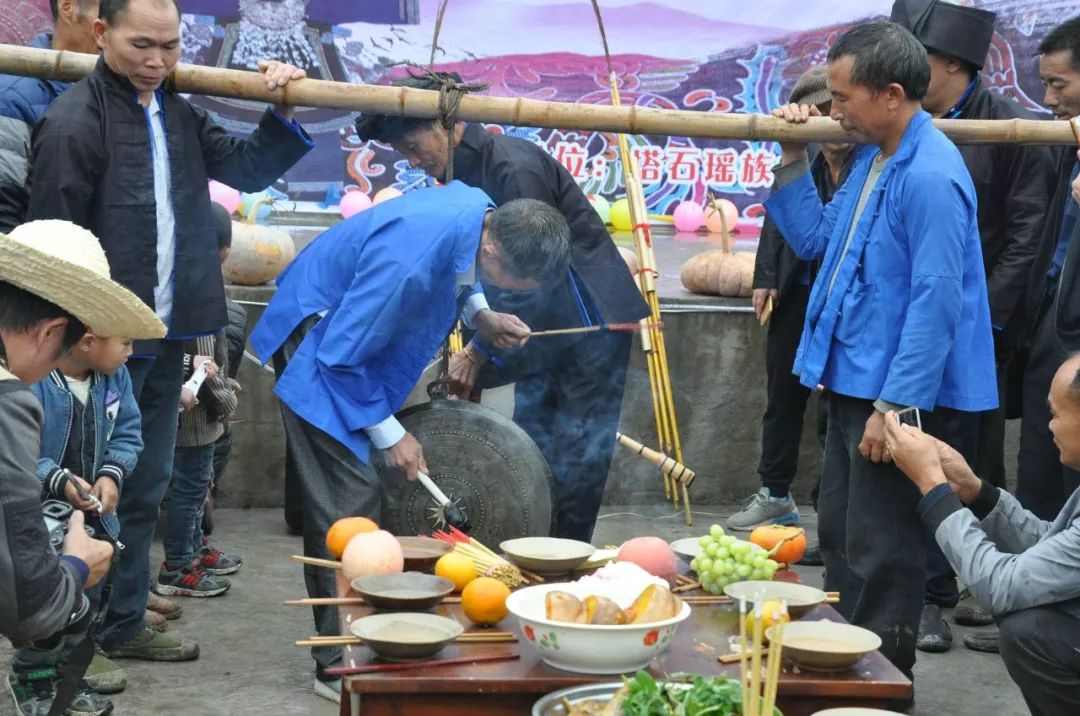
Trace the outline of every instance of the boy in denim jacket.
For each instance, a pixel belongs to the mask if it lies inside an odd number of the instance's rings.
[[[125,477],[134,467],[143,448],[140,411],[132,393],[131,380],[124,365],[131,352],[132,341],[124,338],[103,338],[88,332],[59,362],[58,368],[30,388],[43,407],[40,454],[36,472],[43,485],[42,499],[64,500],[80,511],[99,512],[103,526],[116,538],[120,531],[115,509]],[[23,713],[45,713],[51,697],[48,683],[77,642],[66,637],[14,650],[11,671],[32,685],[34,675],[42,677],[41,705],[35,707],[30,693],[17,704]],[[81,716],[95,716],[111,711],[111,702],[87,685],[81,689],[66,713]],[[110,672],[115,678],[120,669],[110,664],[97,663],[88,672]],[[88,592],[94,609],[102,610],[100,587]],[[106,658],[96,653],[94,660],[101,662]]]

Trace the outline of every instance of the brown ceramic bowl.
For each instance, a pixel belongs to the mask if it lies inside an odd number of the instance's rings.
[[[398,536],[397,539],[403,550],[404,562],[404,571],[410,571],[427,572],[432,570],[440,557],[452,550],[452,545],[434,538],[417,536]]]
[[[395,573],[372,575],[355,579],[352,583],[352,588],[364,598],[367,603],[377,610],[421,611],[433,608],[454,590],[454,584],[448,579],[418,572]]]
[[[429,658],[463,634],[464,629],[456,620],[428,613],[394,613],[372,615],[353,622],[349,629],[382,658],[393,661],[403,661]]]

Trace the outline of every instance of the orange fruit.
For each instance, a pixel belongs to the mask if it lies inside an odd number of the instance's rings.
[[[779,622],[787,623],[791,621],[789,614],[781,614],[782,604],[779,600],[765,600],[761,606],[762,632]],[[746,620],[746,627],[748,634],[753,634],[756,610],[751,609],[747,615]]]
[[[469,583],[477,578],[477,571],[476,566],[472,559],[459,553],[451,551],[439,558],[435,566],[435,576],[443,577],[453,582],[457,591],[462,591]]]
[[[379,527],[375,522],[365,517],[357,516],[338,519],[329,529],[326,536],[326,546],[335,559],[340,559],[348,543],[354,535],[361,533],[377,531]]]
[[[510,589],[503,583],[491,577],[479,577],[469,582],[462,592],[461,603],[464,614],[472,622],[479,625],[486,626],[495,624],[507,616],[508,612],[505,602],[510,593]]]

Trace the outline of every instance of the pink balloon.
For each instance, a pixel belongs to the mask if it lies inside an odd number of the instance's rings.
[[[234,213],[239,205],[241,198],[240,191],[216,181],[212,180],[209,183],[209,193],[211,201],[219,203],[227,210],[230,215]]]
[[[709,232],[719,234],[723,232],[723,223],[721,219],[721,212],[729,233],[735,232],[738,219],[738,210],[734,203],[726,199],[720,199],[716,201],[719,211],[711,206],[705,213],[705,224]]]
[[[388,200],[402,196],[403,192],[391,186],[387,186],[377,192],[374,196],[373,201],[376,205]]]
[[[340,212],[343,218],[348,219],[361,212],[372,207],[373,203],[370,197],[365,193],[361,191],[349,191],[341,198],[340,205]]]
[[[704,222],[704,211],[700,204],[690,201],[683,201],[676,206],[673,217],[674,226],[678,232],[693,232],[699,229]]]

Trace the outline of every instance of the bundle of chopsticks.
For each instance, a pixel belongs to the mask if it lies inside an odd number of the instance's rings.
[[[736,603],[731,597],[722,594],[718,595],[708,594],[701,594],[699,595],[688,595],[684,596],[680,595],[683,600],[689,604],[694,605],[724,605]],[[837,604],[840,600],[840,592],[826,592],[825,604]],[[691,585],[680,585],[671,591],[675,592],[686,592],[700,587],[699,583]]]
[[[517,636],[510,632],[500,631],[486,631],[482,632],[465,632],[455,639],[455,643],[514,643],[518,641]],[[354,646],[363,644],[362,638],[349,635],[341,635],[339,636],[312,636],[305,640],[299,640],[294,643],[297,647],[329,646]]]
[[[763,650],[763,626],[764,616],[760,602],[754,609],[752,642],[748,647],[747,638],[747,607],[745,599],[740,599],[740,677],[742,689],[742,716],[773,716],[781,667],[783,632],[788,613],[786,600],[782,600],[780,610],[773,614],[774,629],[769,648]],[[763,653],[766,657],[764,685],[762,683],[762,661]]]
[[[544,581],[541,577],[514,565],[484,545],[478,540],[469,536],[454,526],[449,526],[449,531],[435,531],[432,536],[453,546],[453,550],[471,559],[477,567],[478,575],[494,577],[512,589],[523,584],[531,583],[538,584]]]

